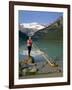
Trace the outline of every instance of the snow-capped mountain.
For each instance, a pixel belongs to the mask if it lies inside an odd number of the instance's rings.
[[[19,25],[19,30],[24,33],[25,33],[29,36],[35,35],[34,34],[34,33],[44,28],[45,28],[45,26],[37,23],[35,22],[31,23],[23,23]]]

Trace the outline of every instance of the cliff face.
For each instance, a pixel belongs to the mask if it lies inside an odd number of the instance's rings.
[[[61,16],[59,19],[47,27],[41,30],[40,30],[34,34],[33,38],[35,39],[39,39],[37,38],[42,39],[55,40],[63,40],[63,18]]]

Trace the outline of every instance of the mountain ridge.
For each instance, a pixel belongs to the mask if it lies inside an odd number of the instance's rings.
[[[31,23],[23,23],[19,25],[19,30],[24,33],[25,33],[29,36],[33,36],[35,32],[36,32],[44,28],[45,28],[45,26],[37,23],[35,22]]]
[[[62,40],[63,39],[63,17],[61,17],[51,24],[49,26],[44,26],[44,28],[41,29],[36,29],[35,30],[30,28],[24,28],[24,30],[23,31],[21,29],[20,32],[22,32],[23,34],[26,34],[27,36],[32,36],[32,38],[37,39],[41,38],[42,39],[43,38],[52,40],[55,39],[55,40]],[[33,24],[31,25],[32,26],[32,25],[37,25],[37,24],[40,25],[40,24],[37,23],[30,23]],[[23,32],[23,31],[25,31]],[[34,26],[33,26],[34,27]]]

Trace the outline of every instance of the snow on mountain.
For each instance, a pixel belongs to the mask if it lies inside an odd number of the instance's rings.
[[[25,23],[19,24],[24,28],[30,28],[36,30],[38,30],[44,28],[44,26],[34,22],[35,23]]]
[[[31,23],[23,23],[19,25],[19,30],[24,33],[25,33],[29,36],[35,35],[33,34],[41,29],[45,28],[45,26],[37,23],[35,22]]]

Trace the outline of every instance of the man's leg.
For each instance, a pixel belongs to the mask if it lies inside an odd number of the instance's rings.
[[[30,55],[31,49],[31,45],[29,48],[29,57]]]
[[[29,46],[28,49],[28,56],[30,56],[31,48],[31,46]]]

